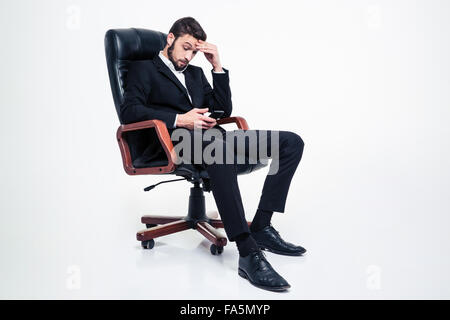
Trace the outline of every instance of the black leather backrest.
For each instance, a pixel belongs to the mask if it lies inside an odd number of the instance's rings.
[[[123,123],[120,117],[120,107],[123,101],[123,95],[129,63],[136,60],[145,60],[152,59],[159,51],[163,49],[166,43],[167,35],[161,32],[143,29],[130,28],[128,29],[112,29],[107,31],[105,37],[105,50],[111,88],[116,109],[120,122]]]

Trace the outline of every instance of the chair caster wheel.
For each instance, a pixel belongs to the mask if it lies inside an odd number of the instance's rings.
[[[215,244],[211,244],[210,249],[212,255],[220,254],[219,255],[223,252],[224,249],[223,246],[216,246]]]
[[[146,240],[141,242],[141,244],[142,248],[147,249],[151,249],[153,248],[155,243],[154,239],[149,239],[151,240]]]
[[[157,224],[146,224],[146,228],[151,228],[157,226]]]

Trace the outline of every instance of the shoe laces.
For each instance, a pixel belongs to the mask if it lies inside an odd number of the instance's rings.
[[[256,259],[261,260],[266,260],[266,258],[265,254],[262,250],[258,249],[258,250],[254,252],[254,255]]]
[[[262,250],[257,250],[255,254],[255,258],[260,261],[266,262],[267,263],[266,255],[265,254]],[[261,264],[258,264],[258,266],[257,270],[260,270],[261,268]]]

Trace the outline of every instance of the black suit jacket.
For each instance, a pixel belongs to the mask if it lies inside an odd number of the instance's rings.
[[[186,85],[192,100],[192,104],[185,88],[157,54],[152,60],[135,61],[130,64],[124,89],[124,100],[120,109],[120,118],[123,124],[127,124],[145,120],[158,119],[164,121],[170,134],[174,129],[175,116],[195,108],[209,108],[209,111],[224,110],[224,117],[229,117],[232,112],[232,105],[228,69],[222,68],[226,72],[222,74],[212,72],[214,90],[209,84],[201,68],[197,66],[189,65],[184,72]],[[139,131],[129,135],[128,141],[132,154],[133,159],[140,158],[140,162],[148,162],[161,157],[163,150],[155,135],[149,139],[149,132]]]

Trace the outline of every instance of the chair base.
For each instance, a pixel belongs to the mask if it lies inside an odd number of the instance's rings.
[[[224,247],[227,243],[227,238],[220,233],[216,228],[223,228],[223,224],[221,220],[216,219],[212,219],[205,221],[199,221],[195,222],[187,220],[187,217],[146,215],[141,218],[141,222],[151,227],[150,228],[137,232],[137,240],[143,242],[167,235],[190,229],[195,229],[203,235],[217,247]]]
[[[220,233],[216,228],[225,228],[221,219],[212,219],[207,217],[205,211],[205,200],[203,190],[197,181],[191,189],[189,200],[189,208],[187,216],[168,216],[148,215],[142,216],[141,220],[148,228],[137,233],[137,240],[142,242],[144,248],[152,248],[154,243],[153,239],[163,236],[183,231],[189,229],[194,229],[201,233],[205,238],[212,242],[211,249],[211,254],[221,253],[224,247],[227,243],[227,238]],[[247,222],[250,226],[251,222]],[[152,245],[148,245],[151,241]]]

